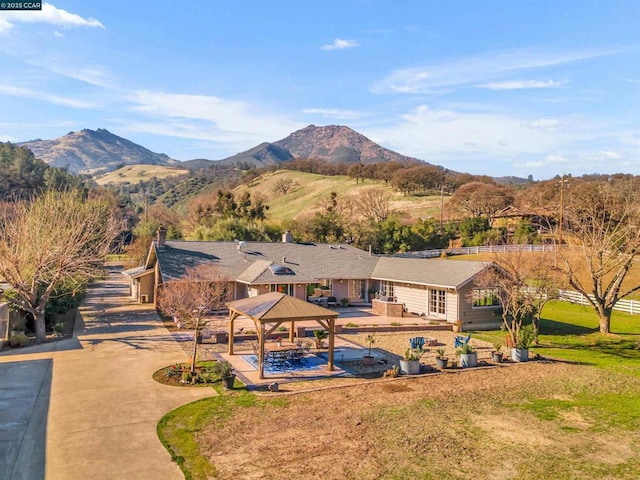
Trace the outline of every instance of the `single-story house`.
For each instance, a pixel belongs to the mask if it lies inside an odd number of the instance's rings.
[[[155,303],[158,287],[165,282],[180,279],[188,268],[204,264],[215,264],[221,278],[231,283],[230,301],[273,292],[280,292],[302,300],[317,300],[319,294],[325,298],[332,297],[339,302],[346,298],[350,304],[363,304],[382,301],[399,306],[401,311],[408,312],[428,318],[454,323],[460,320],[468,329],[496,328],[501,320],[495,313],[499,307],[490,292],[477,289],[472,279],[491,264],[485,262],[439,259],[401,258],[375,255],[346,244],[302,243],[293,242],[290,233],[284,233],[282,242],[240,242],[166,241],[161,230],[157,240],[152,243],[144,265],[124,272],[130,279],[130,295],[142,303]]]

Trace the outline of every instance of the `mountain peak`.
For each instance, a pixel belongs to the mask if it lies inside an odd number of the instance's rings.
[[[36,157],[53,166],[60,167],[67,167],[71,173],[102,173],[115,170],[122,165],[144,164],[157,165],[172,165],[178,162],[163,154],[154,153],[143,147],[116,135],[102,128],[96,130],[86,129],[76,132],[70,132],[61,138],[50,140],[34,140],[19,144],[31,149]]]

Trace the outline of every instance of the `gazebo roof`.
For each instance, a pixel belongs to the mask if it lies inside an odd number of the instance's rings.
[[[253,297],[247,298],[231,302],[228,305],[229,309],[238,313],[249,317],[262,323],[266,323],[297,320],[310,320],[336,318],[340,315],[338,312],[301,300],[279,292],[274,292]]]

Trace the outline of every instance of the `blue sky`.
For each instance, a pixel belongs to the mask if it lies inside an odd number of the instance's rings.
[[[307,125],[345,124],[390,149],[455,170],[479,174],[528,176],[541,180],[558,174],[611,173],[620,172],[640,174],[640,36],[638,32],[640,1],[505,1],[345,0],[314,2],[297,1],[139,0],[58,0],[44,4],[42,12],[0,12],[0,140],[16,142],[39,138],[55,138],[83,128],[104,128],[153,150],[180,160],[196,158],[221,159],[266,141],[276,141]]]

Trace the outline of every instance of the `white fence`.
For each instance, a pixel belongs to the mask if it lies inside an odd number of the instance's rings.
[[[582,305],[589,305],[587,299],[580,293],[575,291],[561,290],[559,293],[559,300]],[[632,314],[640,314],[640,302],[632,300],[622,300],[618,300],[618,301],[613,308],[613,310],[621,311]],[[593,295],[589,295],[592,299]]]
[[[485,253],[501,253],[523,251],[533,252],[554,251],[554,244],[541,244],[537,245],[529,244],[524,245],[502,245],[465,247],[444,249],[428,250],[395,254],[389,256],[408,258],[431,258],[440,257],[444,255],[467,255]]]

